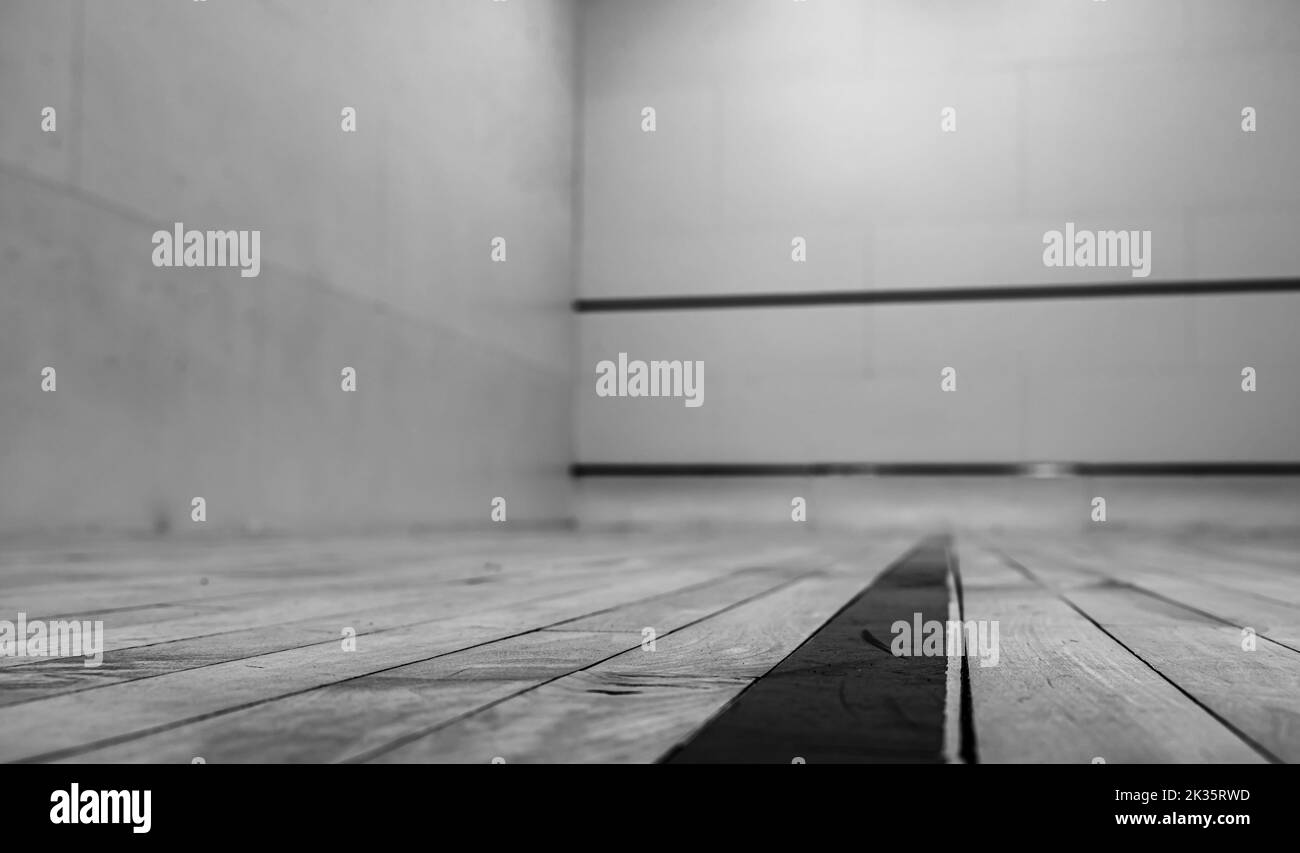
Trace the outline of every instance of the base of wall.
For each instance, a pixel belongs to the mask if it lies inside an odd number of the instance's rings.
[[[828,477],[732,479],[698,478],[608,478],[578,480],[575,502],[579,526],[593,529],[671,526],[708,526],[731,527],[792,524],[792,499],[806,499],[808,526],[816,528],[883,529],[951,528],[956,529],[1027,529],[1072,531],[1124,529],[1300,531],[1300,477],[928,477]],[[1106,521],[1092,521],[1095,497],[1105,497]]]

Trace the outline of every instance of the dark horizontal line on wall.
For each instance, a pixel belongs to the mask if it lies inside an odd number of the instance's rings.
[[[1053,285],[960,287],[726,294],[652,296],[576,299],[572,306],[577,313],[730,309],[842,305],[1079,299],[1193,296],[1281,292],[1300,292],[1300,278],[1118,282]]]
[[[951,476],[1052,477],[1129,476],[1300,476],[1300,462],[1172,462],[1138,463],[1117,462],[1113,463],[801,463],[577,463],[570,466],[570,475],[577,478],[608,477],[807,477],[830,476]]]

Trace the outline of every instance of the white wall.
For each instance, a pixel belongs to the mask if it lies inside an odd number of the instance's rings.
[[[1282,0],[1165,0],[1139,3],[808,0],[603,0],[584,7],[580,294],[589,297],[1134,280],[1123,270],[1045,269],[1041,236],[1070,220],[1087,229],[1150,229],[1155,253],[1151,280],[1300,275],[1300,87],[1300,5]],[[581,315],[577,457],[586,462],[1300,460],[1299,294],[1102,301],[843,307]],[[596,398],[594,364],[623,350],[633,357],[705,360],[705,406],[685,409],[680,400]],[[1259,391],[1245,395],[1238,384],[1243,365],[1258,369]],[[940,393],[939,370],[957,367],[958,393]],[[808,263],[790,262],[790,239],[808,239]],[[957,108],[958,132],[940,132],[940,110]],[[1239,129],[1244,105],[1258,110],[1258,132]],[[640,132],[643,106],[657,109],[658,131]]]
[[[576,117],[576,5],[562,0],[499,3],[456,0],[365,3],[326,0],[263,2],[4,0],[0,19],[0,532],[86,527],[190,530],[190,497],[207,497],[209,527],[312,529],[487,522],[491,497],[506,496],[511,522],[567,518],[571,437],[572,158]],[[246,280],[231,270],[155,269],[150,234],[176,220],[190,227],[262,229],[261,277]],[[48,104],[58,109],[58,132],[41,133],[39,112]],[[508,263],[490,264],[489,240],[507,237]],[[46,364],[58,370],[58,391],[41,393],[39,373]],[[358,393],[340,392],[340,369],[358,369]],[[357,108],[358,133],[340,132],[340,109]]]

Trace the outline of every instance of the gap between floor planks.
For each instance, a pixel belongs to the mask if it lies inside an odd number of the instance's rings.
[[[3,729],[13,735],[5,739],[5,757],[12,760],[17,743],[28,757],[55,757],[46,753],[73,753],[93,742],[126,738],[159,727],[165,728],[189,717],[212,714],[221,715],[242,704],[269,702],[295,688],[306,691],[343,678],[363,676],[378,669],[400,665],[454,650],[460,645],[497,640],[515,633],[508,628],[533,621],[540,627],[552,616],[557,623],[635,599],[637,592],[660,596],[684,585],[680,581],[701,580],[701,571],[680,573],[668,582],[653,572],[639,572],[621,587],[610,590],[607,577],[601,576],[602,589],[562,597],[560,609],[535,607],[533,614],[516,607],[494,610],[491,618],[420,626],[413,630],[395,630],[387,637],[374,639],[384,652],[384,658],[363,664],[359,658],[344,657],[344,672],[331,671],[330,663],[338,663],[331,640],[329,650],[309,649],[257,658],[258,665],[269,668],[267,676],[250,675],[243,667],[255,665],[250,661],[212,665],[197,673],[181,673],[96,690],[92,694],[100,714],[89,727],[69,720],[62,737],[26,736],[22,722]],[[43,716],[84,718],[76,695],[38,701],[23,707]],[[412,642],[436,644],[422,651],[411,652]],[[222,687],[220,701],[204,693]],[[736,556],[733,550],[730,558],[733,566]],[[486,621],[488,625],[471,624]]]
[[[1195,588],[1194,579],[1185,578],[1158,597],[1132,585],[1136,579],[1152,584],[1168,575],[1133,573],[1121,545],[1104,559],[1079,564],[1080,552],[1095,547],[1085,540],[1062,544],[1039,538],[997,536],[989,540],[997,553],[968,551],[967,618],[1001,618],[1003,645],[1001,666],[987,669],[973,667],[975,716],[983,760],[994,761],[1220,761],[1245,762],[1295,760],[1300,734],[1294,705],[1300,693],[1300,659],[1293,651],[1260,639],[1256,652],[1243,652],[1237,628],[1172,598]]]

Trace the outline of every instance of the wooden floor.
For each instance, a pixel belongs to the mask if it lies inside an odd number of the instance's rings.
[[[88,669],[80,659],[0,658],[0,761],[131,762],[647,762],[659,760],[697,733],[922,539],[922,533],[776,533],[482,534],[413,538],[210,542],[142,541],[0,550],[0,618],[104,620],[106,642],[103,666]],[[1161,536],[1128,534],[1097,536],[957,534],[947,551],[961,590],[961,618],[1000,624],[998,665],[969,664],[968,755],[981,762],[1300,762],[1300,539],[1291,536]],[[961,720],[945,727],[945,755],[957,761]],[[872,650],[845,646],[845,665]],[[356,630],[355,652],[343,649],[347,628]],[[1254,651],[1243,649],[1243,628],[1255,633]],[[656,632],[653,651],[642,646],[646,627]],[[956,716],[963,705],[954,693],[946,707]]]

